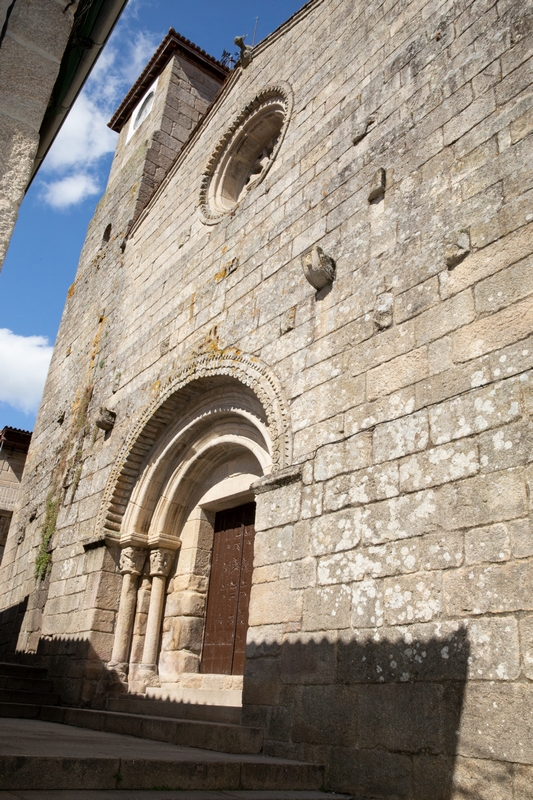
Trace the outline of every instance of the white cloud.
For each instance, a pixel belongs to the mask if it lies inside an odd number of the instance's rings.
[[[0,400],[26,413],[34,412],[38,409],[53,349],[46,338],[41,336],[20,336],[5,328],[0,328]]]
[[[46,184],[41,195],[47,204],[56,209],[64,209],[81,202],[88,197],[96,194],[100,191],[100,187],[93,177],[87,174],[81,173],[77,173],[57,181]]]
[[[135,17],[134,7],[121,21],[99,58],[82,92],[76,101],[43,164],[41,174],[46,178],[41,183],[41,199],[54,208],[64,210],[99,192],[104,182],[102,159],[112,153],[116,147],[117,134],[107,127],[107,123],[133,83],[137,78],[161,41],[163,35],[147,32],[132,32],[128,18]]]
[[[77,169],[90,166],[104,155],[114,151],[117,135],[107,127],[108,115],[88,94],[82,93],[74,105],[46,158],[43,166],[46,172],[60,171],[73,167]]]
[[[141,31],[134,36],[129,46],[128,58],[124,60],[121,71],[124,83],[131,84],[137,79],[161,42],[162,36],[159,34],[150,33]]]

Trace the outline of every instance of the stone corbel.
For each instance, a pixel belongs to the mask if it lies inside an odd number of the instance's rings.
[[[302,255],[302,266],[304,274],[308,282],[318,291],[334,281],[336,272],[335,263],[331,257],[325,254],[321,247],[316,245]]]
[[[251,484],[250,489],[255,495],[272,491],[301,480],[302,476],[301,466],[298,465],[289,467],[263,477]]]
[[[113,427],[115,423],[116,419],[116,413],[112,411],[107,408],[102,406],[99,410],[98,414],[95,421],[96,426],[101,429],[105,431],[110,431]]]

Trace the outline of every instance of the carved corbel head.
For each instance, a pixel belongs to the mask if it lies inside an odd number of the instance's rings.
[[[302,256],[302,266],[305,276],[308,281],[317,291],[334,282],[336,272],[335,263],[331,257],[325,254],[319,246],[315,245]]]

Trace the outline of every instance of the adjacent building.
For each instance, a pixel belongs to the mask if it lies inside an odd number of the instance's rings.
[[[27,188],[51,145],[127,1],[123,0],[0,0],[0,269],[4,260],[21,203]]]
[[[19,489],[27,453],[31,440],[31,432],[26,431],[6,426],[0,432],[0,564],[2,558],[10,524],[14,508],[18,497]]]

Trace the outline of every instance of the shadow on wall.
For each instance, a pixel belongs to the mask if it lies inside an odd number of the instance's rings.
[[[26,597],[23,601],[0,612],[0,661],[23,664],[29,666],[41,666],[47,669],[49,679],[53,681],[54,692],[60,695],[61,703],[68,706],[98,708],[104,708],[108,696],[124,693],[125,689],[115,672],[107,669],[106,664],[99,658],[89,640],[85,638],[47,637],[38,639],[36,651],[27,652],[19,648],[19,637],[26,615],[33,613],[27,606],[34,601],[32,597]]]
[[[468,788],[457,773],[456,752],[470,652],[467,630],[462,626],[445,637],[411,638],[408,626],[385,636],[347,641],[307,638],[297,634],[289,641],[248,645],[243,697],[243,722],[261,726],[265,732],[264,751],[271,755],[312,761],[326,765],[327,790],[347,792],[359,798],[386,798],[390,800],[473,800],[481,796],[471,784]],[[45,666],[64,705],[104,708],[107,696],[124,692],[116,677],[97,656],[89,641],[61,638],[40,639],[36,653],[17,652],[18,638],[28,605],[28,599],[0,613],[0,660]]]
[[[470,650],[466,629],[460,628],[450,636],[419,641],[410,639],[403,628],[403,636],[392,641],[385,638],[356,641],[299,640],[255,646],[248,657],[244,682],[243,721],[259,724],[265,729],[265,751],[272,755],[317,761],[328,766],[328,789],[373,798],[413,798],[417,800],[451,800],[456,750]]]

